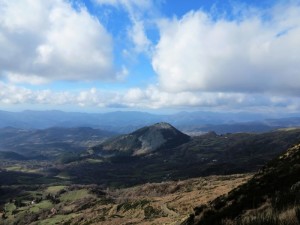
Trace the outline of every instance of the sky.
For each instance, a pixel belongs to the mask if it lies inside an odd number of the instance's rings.
[[[164,111],[238,111],[271,113],[276,112],[294,113],[300,111],[300,0],[136,0],[0,0],[0,109],[14,111],[30,109],[37,110],[46,110],[57,109],[67,111],[99,112],[119,110]]]

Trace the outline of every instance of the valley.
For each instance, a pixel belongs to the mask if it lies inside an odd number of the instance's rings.
[[[189,136],[183,133],[168,123],[158,123],[138,129],[132,133],[119,135],[101,130],[89,128],[51,128],[43,130],[23,130],[8,128],[2,130],[1,146],[5,146],[5,151],[0,152],[0,196],[0,206],[3,224],[102,224],[106,225],[131,224],[179,224],[198,224],[198,206],[213,204],[228,193],[234,193],[257,176],[253,174],[264,169],[266,164],[283,153],[287,149],[299,143],[300,137],[300,129],[296,128],[280,129],[263,133],[236,133],[218,134],[214,132],[210,132],[197,136]],[[196,217],[192,216],[196,209]]]
[[[0,128],[0,159],[18,159],[15,157],[23,157],[24,160],[54,160],[61,155],[78,153],[85,150],[89,147],[91,147],[102,142],[108,138],[117,135],[117,133],[86,127],[77,127],[73,128],[59,127],[53,127],[45,129],[26,129],[10,127],[6,127],[4,128]],[[14,152],[15,156],[5,154],[3,153]]]
[[[11,184],[21,184],[28,180],[21,177],[31,177],[30,182],[36,183],[53,182],[83,184],[96,184],[117,187],[126,187],[151,182],[157,182],[192,178],[201,176],[216,175],[225,175],[241,173],[255,172],[267,162],[300,140],[300,129],[285,129],[262,133],[240,133],[219,135],[213,132],[199,136],[189,137],[170,125],[165,128],[159,127],[155,124],[140,129],[129,134],[112,137],[105,137],[94,134],[100,131],[84,128],[75,128],[68,135],[69,129],[49,129],[57,131],[57,136],[47,130],[36,131],[32,134],[39,135],[34,145],[32,137],[28,133],[25,139],[18,139],[18,129],[16,135],[10,133],[10,139],[2,138],[2,145],[8,146],[4,149],[9,149],[13,151],[3,151],[0,155],[2,159],[0,163],[2,180],[6,179]],[[85,129],[88,133],[82,134],[78,131],[84,133]],[[65,131],[65,135],[60,134]]]

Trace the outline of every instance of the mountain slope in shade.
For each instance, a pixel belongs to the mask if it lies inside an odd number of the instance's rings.
[[[4,160],[26,160],[28,159],[24,156],[20,154],[13,152],[5,151],[1,152],[3,151],[0,151],[0,159],[2,160],[6,159]]]
[[[14,152],[24,156],[28,159],[54,159],[62,153],[71,152],[80,152],[86,150],[86,148],[102,143],[106,139],[116,135],[116,133],[87,127],[80,127],[68,128],[56,127],[40,130],[29,130],[10,127],[0,128],[0,157],[4,159],[12,159],[17,158],[22,161],[22,157],[4,155],[1,152]]]
[[[103,154],[108,153],[108,154],[115,153],[120,153],[128,155],[144,155],[155,151],[162,148],[167,149],[175,147],[187,142],[191,139],[189,136],[181,132],[169,124],[162,122],[161,123],[157,123],[151,126],[147,126],[137,130],[129,134],[120,136],[107,141],[100,145],[95,147],[92,149],[94,153],[99,153]]]
[[[228,193],[228,195],[219,197],[208,204],[199,206],[194,209],[195,213],[190,216],[182,225],[213,225],[230,224],[234,225],[238,224],[267,224],[267,221],[273,221],[272,224],[300,224],[300,218],[296,219],[297,215],[297,209],[299,212],[300,206],[300,144],[298,144],[288,150],[283,154],[270,162],[256,174],[246,183]],[[284,223],[278,222],[285,215],[288,209],[290,214],[295,213],[293,221],[296,221],[292,223],[289,217],[289,221]],[[253,223],[253,221],[258,221],[257,223]],[[264,216],[271,214],[271,216]]]

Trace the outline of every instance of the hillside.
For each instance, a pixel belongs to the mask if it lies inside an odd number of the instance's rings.
[[[271,161],[257,173],[254,177],[244,184],[236,188],[227,195],[219,197],[207,204],[195,208],[195,213],[189,217],[189,219],[182,224],[189,225],[202,225],[239,224],[243,225],[258,224],[271,224],[275,225],[280,224],[300,224],[300,144],[297,144],[278,157]]]
[[[300,142],[300,129],[283,129],[260,134],[244,133],[219,135],[214,132],[194,137],[189,137],[167,123],[158,123],[140,129],[127,135],[122,135],[108,140],[99,145],[80,154],[69,152],[59,160],[2,159],[0,166],[0,206],[4,206],[4,221],[8,224],[18,221],[33,221],[42,220],[45,225],[51,222],[76,224],[92,223],[109,224],[136,223],[153,224],[182,222],[196,205],[195,213],[186,220],[185,224],[193,225],[200,224],[219,225],[226,220],[226,225],[243,225],[245,218],[256,218],[255,215],[264,215],[265,211],[277,213],[275,218],[281,218],[287,211],[296,219],[295,202],[299,195],[289,190],[298,190],[295,184],[299,179],[299,153],[300,145],[292,146]],[[28,140],[36,140],[43,147],[43,141],[56,143],[58,139],[65,143],[78,144],[94,133],[93,129],[77,128],[65,135],[61,129],[53,128],[37,132],[44,139],[28,138],[26,132],[18,130]],[[237,188],[227,195],[214,199],[219,195],[224,194],[246,181],[250,177],[246,174],[237,176],[232,174],[254,172],[261,170],[248,183]],[[15,139],[10,134],[17,132],[13,127],[0,134],[8,142]],[[286,154],[278,157],[286,148],[290,148]],[[47,147],[48,154],[56,153]],[[51,211],[52,207],[57,210],[54,215]],[[139,154],[141,148],[147,150]],[[3,153],[5,157],[11,155],[7,153]],[[30,203],[35,198],[36,203]],[[210,175],[224,175],[208,177]],[[93,140],[90,136],[87,140]],[[190,178],[195,179],[183,181]]]
[[[218,135],[212,132],[205,135],[190,138],[187,142],[174,147],[165,147],[144,155],[137,155],[132,151],[125,152],[115,148],[111,148],[111,150],[103,150],[97,146],[95,151],[89,151],[85,154],[82,154],[80,159],[56,168],[56,174],[67,174],[72,182],[84,184],[89,183],[94,183],[125,187],[140,184],[147,182],[158,182],[166,180],[171,180],[184,179],[202,176],[215,175],[222,175],[252,172],[256,171],[262,167],[267,162],[280,154],[286,149],[297,143],[300,139],[300,129],[292,129],[290,130],[281,130],[259,134],[245,133],[236,134]],[[122,146],[124,143],[122,138],[118,137],[103,143],[102,148],[105,146]],[[138,140],[130,143],[140,143],[135,146],[142,146],[137,138],[140,133],[148,130],[148,127],[132,133],[136,136],[120,136],[126,138],[135,137],[129,140]],[[121,140],[120,144],[115,140]]]
[[[299,181],[300,167],[300,145],[296,145],[280,156],[271,161],[257,173],[253,176],[246,174],[242,175],[216,176],[197,178],[181,181],[166,181],[158,183],[148,183],[134,187],[117,189],[93,185],[73,185],[56,183],[51,185],[2,185],[0,189],[1,196],[5,199],[3,207],[1,223],[6,225],[14,223],[23,224],[93,224],[114,225],[137,224],[161,224],[172,225],[176,224],[189,225],[269,225],[298,225],[297,219],[299,215],[300,197]]]
[[[189,141],[190,139],[189,135],[184,134],[169,124],[161,122],[153,125],[144,127],[133,132],[127,135],[122,135],[107,141],[98,146],[93,147],[92,150],[93,154],[111,154],[115,153],[116,155],[120,154],[133,155],[131,156],[139,155],[143,155],[148,154],[160,149],[168,149],[179,146]]]
[[[10,152],[0,151],[0,159],[3,160],[27,160],[27,158],[22,155],[19,154],[14,152]]]
[[[227,192],[248,180],[251,175],[245,174],[244,175],[218,176],[191,179],[182,181],[172,181],[157,183],[149,183],[129,188],[121,189],[104,189],[100,186],[90,185],[53,185],[41,187],[35,185],[21,186],[22,190],[20,194],[13,193],[12,201],[7,201],[3,206],[4,212],[1,219],[1,205],[0,208],[0,224],[8,225],[13,224],[38,224],[58,224],[83,225],[87,224],[116,225],[141,224],[147,225],[162,224],[171,225],[183,220],[186,216],[192,212],[194,206],[198,204],[204,204],[218,196]],[[1,191],[0,187],[0,194],[5,195],[5,189]],[[15,186],[5,188],[21,188]]]
[[[25,156],[26,160],[19,158],[2,158],[0,165],[2,181],[6,181],[10,184],[27,184],[28,182],[42,184],[50,184],[54,182],[82,184],[100,184],[105,186],[126,187],[144,183],[193,178],[201,176],[220,175],[254,172],[260,169],[267,162],[280,154],[286,149],[297,143],[300,139],[300,129],[286,129],[257,134],[249,133],[244,133],[220,135],[212,132],[200,136],[190,137],[182,133],[172,126],[164,123],[160,123],[142,128],[129,134],[109,139],[103,142],[102,130],[87,128],[53,128],[42,130],[22,130],[14,128],[7,128],[0,130],[2,150],[8,152],[3,146],[10,147],[10,151]],[[102,142],[102,144],[96,146],[94,150],[86,150],[89,146]],[[108,150],[103,150],[104,146]]]
[[[10,127],[6,127],[4,128],[0,128],[0,151],[11,152],[15,152],[29,159],[55,159],[57,156],[66,152],[80,152],[91,146],[93,146],[102,142],[108,138],[116,135],[116,133],[87,127],[66,128],[58,127],[54,127],[46,129],[37,130],[31,129],[22,129]]]

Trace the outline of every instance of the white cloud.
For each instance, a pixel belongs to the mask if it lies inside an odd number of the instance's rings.
[[[124,100],[127,102],[139,102],[146,98],[146,94],[139,88],[133,88],[129,89],[126,93],[124,97]]]
[[[32,83],[32,77],[39,77],[43,80],[79,80],[114,79],[116,74],[113,67],[113,45],[111,36],[96,18],[90,15],[85,8],[79,8],[75,10],[67,1],[59,0],[18,0],[12,1],[0,0],[0,46],[1,50],[0,55],[0,75],[9,75],[8,79],[12,81],[19,81]],[[18,74],[18,79],[9,76],[13,74]]]
[[[190,12],[181,18],[166,19],[160,23],[160,39],[155,49],[152,61],[153,68],[158,75],[161,88],[171,92],[195,91],[212,92],[257,92],[265,92],[299,94],[300,84],[300,5],[290,4],[278,5],[264,12],[257,10],[253,14],[245,10],[240,12],[240,16],[234,20],[223,18],[213,18],[208,14],[202,11]]]
[[[126,77],[127,77],[129,73],[126,67],[124,65],[121,70],[118,72],[116,77],[118,81],[124,81]]]
[[[189,91],[181,92],[170,92],[164,91],[155,86],[150,86],[144,89],[138,88],[134,88],[127,90],[125,94],[119,97],[118,101],[122,102],[124,106],[136,108],[148,108],[152,109],[169,108],[177,108],[181,109],[188,108],[197,108],[213,110],[249,110],[268,111],[288,109],[292,112],[295,112],[300,109],[300,97],[293,97],[276,95],[260,94],[217,92],[187,92]]]
[[[128,35],[132,41],[134,45],[134,50],[138,53],[146,52],[147,54],[150,50],[151,44],[152,44],[151,42],[146,35],[145,28],[143,22],[137,20],[133,22],[133,26],[128,30]]]
[[[68,1],[58,0],[0,0],[0,76],[5,77],[6,83],[0,81],[0,106],[16,105],[20,104],[50,106],[96,107],[167,108],[187,108],[191,107],[229,110],[233,109],[244,110],[271,109],[296,111],[300,109],[300,34],[300,6],[295,4],[278,5],[265,11],[239,9],[237,19],[213,18],[206,12],[198,11],[191,12],[180,18],[162,20],[159,25],[160,39],[152,56],[152,65],[158,76],[159,84],[140,88],[133,88],[121,91],[107,91],[94,88],[79,91],[73,90],[61,91],[47,90],[33,90],[18,86],[24,83],[37,85],[56,80],[85,80],[108,79],[123,80],[129,74],[125,66],[118,72],[114,71],[113,60],[112,37],[97,19],[89,14],[85,8],[80,7],[75,10]],[[125,9],[131,21],[131,26],[126,28],[127,34],[133,45],[133,49],[124,49],[124,56],[131,55],[131,50],[137,53],[150,52],[152,45],[146,34],[148,22],[146,14],[153,8],[153,2],[149,0],[94,0],[101,4],[107,4]]]
[[[195,108],[219,110],[230,110],[259,111],[263,112],[270,111],[279,111],[298,112],[300,109],[300,97],[285,97],[278,95],[252,94],[241,93],[203,92],[182,92],[172,93],[160,90],[157,86],[150,86],[146,88],[134,88],[119,92],[110,91],[93,88],[79,91],[55,91],[47,89],[37,90],[32,90],[14,85],[0,82],[0,106],[5,108],[17,105],[29,105],[33,107],[54,108],[63,108],[67,106],[74,109],[85,108],[93,108],[94,110],[98,108],[111,108],[118,107],[140,109],[152,109],[171,108],[176,109]]]
[[[122,8],[128,13],[129,18],[131,22],[131,26],[128,27],[127,31],[127,35],[129,39],[133,45],[133,51],[136,53],[143,53],[150,54],[150,49],[152,44],[150,39],[147,37],[146,28],[147,19],[147,15],[156,10],[152,0],[95,0],[98,4],[103,5],[110,5],[115,7]]]
[[[117,7],[124,7],[131,13],[133,13],[133,9],[134,11],[136,7],[138,9],[140,10],[143,10],[151,8],[153,4],[152,1],[153,0],[93,0],[95,1],[99,4],[103,4],[110,5]]]
[[[20,83],[27,83],[33,85],[37,85],[44,84],[49,82],[49,80],[43,77],[32,74],[20,74],[8,72],[5,76],[6,76],[9,82],[17,84]]]
[[[0,82],[0,102],[3,104],[7,105],[11,105],[16,104],[23,103],[26,101],[30,101],[32,92],[30,90],[23,88],[18,88],[14,86],[9,86],[5,84],[2,82]]]

